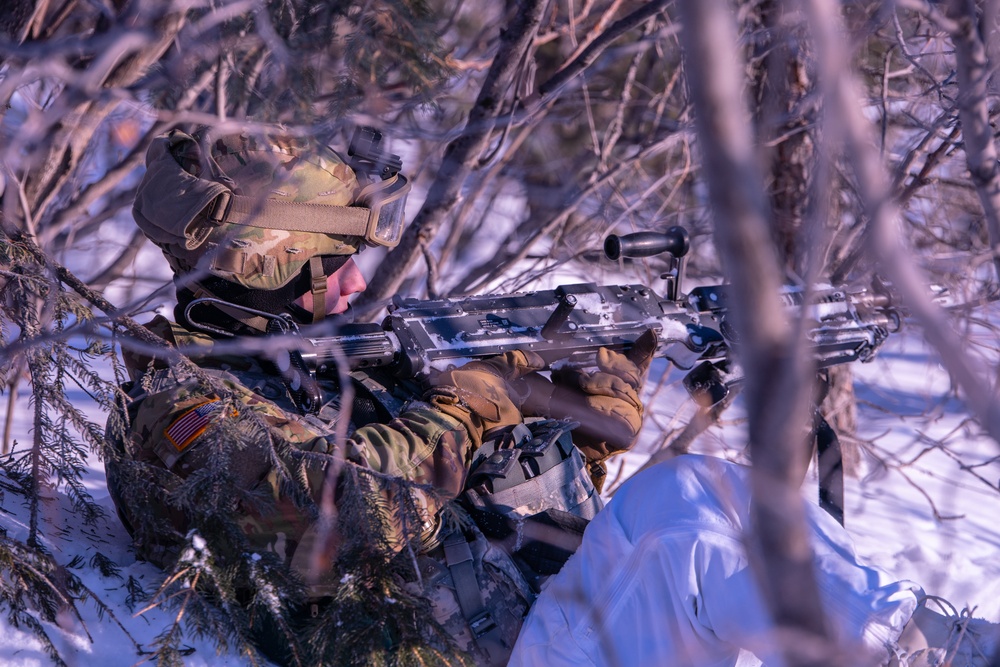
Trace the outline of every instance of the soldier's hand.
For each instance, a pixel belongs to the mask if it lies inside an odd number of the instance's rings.
[[[562,419],[570,419],[580,423],[573,435],[574,442],[585,455],[594,483],[600,490],[605,472],[603,462],[614,454],[630,448],[634,443],[642,425],[644,410],[640,393],[657,346],[656,334],[650,330],[640,336],[626,355],[603,347],[597,354],[597,370],[588,372],[577,369],[553,370],[551,393],[547,400],[530,401],[525,407],[527,412]],[[541,397],[544,389],[536,381],[532,386],[531,396]]]
[[[525,376],[543,368],[545,363],[539,356],[529,351],[512,351],[488,359],[472,361],[459,368],[438,374],[432,381],[433,386],[426,398],[442,411],[458,419],[465,425],[477,447],[481,442],[483,433],[493,428],[517,424],[522,421],[520,396],[512,385]]]

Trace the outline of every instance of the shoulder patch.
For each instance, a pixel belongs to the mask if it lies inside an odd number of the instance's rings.
[[[187,410],[178,417],[165,429],[164,434],[167,440],[181,453],[204,432],[212,422],[213,416],[222,406],[221,400],[217,398],[211,398]]]

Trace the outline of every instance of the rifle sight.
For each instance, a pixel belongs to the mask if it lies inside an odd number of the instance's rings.
[[[604,245],[605,255],[612,260],[617,260],[621,257],[629,257],[636,258],[653,256],[667,252],[677,259],[687,254],[690,246],[688,233],[685,228],[678,226],[673,226],[664,233],[656,232],[638,232],[621,236],[611,235],[606,238]]]

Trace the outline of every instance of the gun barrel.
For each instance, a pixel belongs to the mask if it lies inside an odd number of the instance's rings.
[[[305,339],[312,347],[303,351],[302,356],[309,364],[317,368],[345,361],[351,370],[359,368],[389,366],[396,361],[400,347],[398,339],[393,332],[383,330],[376,324],[344,325],[340,335],[329,338],[311,338]]]

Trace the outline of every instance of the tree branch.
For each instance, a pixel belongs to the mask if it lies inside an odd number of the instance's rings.
[[[715,222],[716,245],[734,292],[735,325],[741,336],[741,360],[746,372],[745,395],[749,420],[753,531],[747,553],[775,623],[777,647],[790,665],[838,664],[813,569],[808,529],[799,488],[808,460],[804,439],[810,396],[808,367],[803,342],[786,320],[777,299],[780,282],[779,260],[770,237],[771,219],[743,95],[743,68],[737,48],[733,15],[726,0],[687,0],[680,4],[685,65]],[[826,654],[826,660],[816,661],[816,654]]]
[[[950,0],[947,9],[948,15],[957,25],[951,35],[954,44],[959,91],[958,106],[967,164],[983,209],[991,247],[994,253],[994,265],[997,281],[1000,282],[1000,169],[998,165],[998,155],[989,118],[988,84],[991,73],[986,48],[978,28],[977,4],[969,0]]]
[[[437,177],[431,186],[423,206],[405,232],[398,247],[392,251],[378,273],[358,300],[359,307],[383,300],[396,291],[450,213],[458,203],[464,183],[487,146],[504,98],[507,94],[527,53],[531,50],[547,0],[521,0],[516,9],[514,22],[502,32],[500,45],[462,134],[447,146]]]

